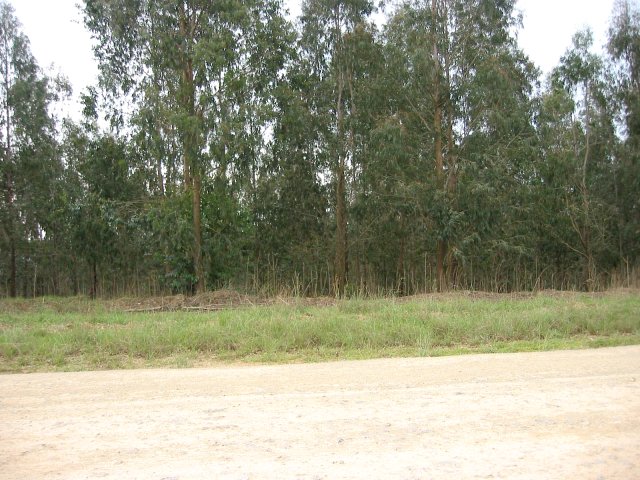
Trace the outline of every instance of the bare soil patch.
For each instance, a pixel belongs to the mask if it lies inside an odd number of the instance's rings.
[[[152,370],[11,375],[0,376],[0,479],[67,479],[96,478],[123,479],[297,478],[301,479],[370,478],[483,478],[624,479],[639,478],[640,456],[640,346],[592,350],[412,359],[393,359],[286,366],[240,366],[184,370]]]

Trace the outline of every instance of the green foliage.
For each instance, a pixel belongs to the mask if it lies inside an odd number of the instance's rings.
[[[146,221],[147,227],[150,231],[148,250],[155,266],[159,271],[158,275],[162,280],[162,286],[172,293],[192,293],[196,280],[189,249],[192,242],[192,236],[190,212],[191,199],[189,195],[182,194],[151,203],[146,214]]]
[[[633,261],[640,253],[640,200],[637,194],[640,188],[640,11],[636,3],[625,0],[618,0],[615,5],[613,18],[609,33],[608,49],[612,58],[613,71],[607,80],[612,89],[611,96],[608,100],[618,127],[625,133],[616,153],[614,169],[616,192],[616,208],[619,254],[626,262]]]
[[[38,252],[32,246],[45,238],[53,223],[49,208],[56,196],[62,169],[57,153],[54,122],[49,112],[49,107],[57,95],[56,86],[50,79],[43,75],[30,51],[28,39],[21,31],[21,26],[10,4],[2,1],[0,7],[0,102],[0,121],[2,146],[0,157],[0,249],[3,253],[0,259],[0,270],[9,295],[14,296],[27,290],[27,273],[38,260]],[[61,80],[58,84],[62,90],[66,85]]]
[[[210,184],[205,186],[203,196],[203,230],[205,238],[205,251],[207,255],[208,273],[207,284],[214,288],[219,288],[232,284],[237,280],[242,267],[246,265],[251,253],[251,242],[254,237],[253,227],[250,212],[237,203],[233,196],[221,186],[215,186]]]
[[[633,286],[640,266],[640,12],[630,0],[616,0],[606,56],[594,53],[590,31],[579,32],[546,82],[515,41],[521,22],[514,0],[409,0],[393,6],[382,29],[371,21],[376,3],[368,0],[306,0],[296,26],[285,19],[281,0],[222,1],[83,0],[84,23],[94,36],[101,81],[82,94],[82,120],[58,122],[49,111],[69,91],[64,79],[50,79],[41,73],[9,4],[0,1],[0,271],[0,295],[87,294],[103,295],[183,293],[226,287],[269,294],[324,295],[408,294],[439,289],[532,290],[549,288],[594,290],[613,285]]]

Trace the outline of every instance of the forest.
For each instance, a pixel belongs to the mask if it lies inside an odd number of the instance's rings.
[[[333,296],[406,295],[447,290],[526,291],[542,289],[599,290],[640,284],[640,6],[636,0],[615,0],[605,51],[599,55],[590,30],[577,31],[555,69],[546,77],[519,47],[517,37],[523,23],[515,0],[404,0],[386,11],[385,22],[374,21],[377,5],[372,0],[303,0],[301,17],[290,21],[280,0],[82,0],[80,6],[101,72],[98,84],[82,92],[82,116],[75,120],[56,114],[56,105],[71,94],[68,80],[47,75],[37,62],[10,3],[0,0],[0,297],[82,295],[103,297],[190,294],[223,288],[265,295]]]

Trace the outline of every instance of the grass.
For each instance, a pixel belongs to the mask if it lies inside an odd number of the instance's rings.
[[[546,350],[640,344],[640,292],[619,292],[598,295],[576,294],[541,294],[523,297],[451,295],[417,297],[406,299],[344,300],[332,306],[313,306],[300,301],[290,305],[265,306],[200,313],[189,312],[131,313],[110,310],[105,303],[76,299],[3,300],[0,304],[0,372],[59,371],[151,367],[185,367],[209,365],[221,362],[300,362],[383,357],[447,355],[468,353]]]

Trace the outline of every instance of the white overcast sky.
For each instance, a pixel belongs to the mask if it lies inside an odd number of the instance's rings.
[[[53,67],[53,73],[63,73],[71,82],[77,99],[77,94],[96,82],[97,70],[91,50],[91,38],[84,28],[77,6],[80,0],[10,0],[23,27],[23,31],[30,38],[32,51],[41,67],[48,71]],[[614,0],[518,0],[517,8],[524,14],[524,28],[519,34],[520,45],[538,67],[546,74],[556,65],[560,57],[570,45],[573,34],[578,30],[588,26],[593,30],[597,51],[604,45]],[[284,0],[295,17],[300,12],[300,0]],[[77,102],[73,100],[67,108],[72,112],[78,112]]]

